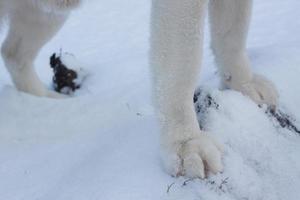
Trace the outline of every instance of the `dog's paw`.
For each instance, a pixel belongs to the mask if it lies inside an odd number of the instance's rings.
[[[223,145],[220,144],[212,138],[205,134],[201,133],[196,137],[173,143],[169,143],[165,144],[164,149],[163,161],[167,170],[171,175],[176,177],[181,176],[185,176],[191,178],[206,178],[206,170],[210,171],[214,173],[222,172],[223,168],[221,159],[223,152]]]
[[[73,9],[78,7],[81,3],[81,0],[42,0],[38,2],[40,3],[40,4],[44,10],[52,12],[63,12],[73,10]]]
[[[266,78],[264,76],[255,74],[250,82],[244,84],[239,87],[237,87],[239,91],[248,96],[259,105],[265,104],[269,106],[276,107],[279,95],[273,83]]]

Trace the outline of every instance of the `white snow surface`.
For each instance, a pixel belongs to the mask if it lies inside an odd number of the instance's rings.
[[[159,132],[151,101],[150,78],[148,64],[148,49],[150,0],[112,0],[108,1],[90,1],[74,12],[64,28],[41,52],[36,62],[38,72],[44,82],[50,87],[52,74],[49,64],[49,58],[52,53],[62,49],[75,55],[89,73],[81,90],[75,93],[74,97],[63,100],[55,100],[35,97],[18,92],[12,85],[2,61],[0,71],[0,200],[169,200],[300,200],[300,136],[291,131],[275,126],[262,110],[247,98],[234,91],[220,91],[217,86],[218,78],[209,45],[209,35],[206,33],[204,60],[199,83],[206,86],[220,105],[219,110],[210,109],[207,115],[205,128],[226,146],[226,150],[223,161],[225,166],[224,172],[215,176],[211,175],[205,180],[187,180],[183,178],[171,178],[163,169],[159,155]],[[300,2],[296,0],[281,0],[263,1],[255,0],[253,20],[248,42],[248,50],[255,71],[266,76],[274,82],[280,93],[280,108],[296,119],[295,125],[300,126],[300,15]],[[2,40],[6,31],[1,34]]]

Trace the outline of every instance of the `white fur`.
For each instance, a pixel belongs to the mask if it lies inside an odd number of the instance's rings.
[[[154,95],[156,100],[158,114],[161,122],[163,157],[168,171],[175,176],[184,175],[191,177],[205,177],[205,167],[215,173],[222,171],[221,157],[223,149],[221,145],[200,130],[198,124],[193,105],[193,97],[202,58],[203,26],[208,0],[152,0],[151,45],[150,63],[153,71],[154,87]],[[0,18],[7,14],[9,22],[9,33],[2,47],[2,53],[5,64],[16,86],[19,90],[39,96],[60,97],[59,95],[46,89],[38,78],[33,65],[35,58],[45,43],[52,38],[64,23],[70,10],[78,6],[81,0],[0,0]],[[246,40],[251,10],[251,0],[211,0],[209,5],[212,37],[212,47],[221,73],[224,86],[237,90],[250,97],[259,104],[264,103],[271,105],[276,105],[277,99],[277,92],[273,85],[266,78],[256,75],[251,72],[249,61],[246,51]]]
[[[21,91],[33,94],[37,96],[44,96],[58,98],[63,96],[51,91],[49,91],[41,82],[36,73],[33,65],[34,61],[40,50],[56,33],[64,23],[68,15],[70,9],[75,7],[79,4],[79,0],[0,0],[0,16],[7,16],[9,25],[9,29],[7,37],[2,45],[1,52],[6,66],[16,87]]]
[[[262,76],[253,74],[251,70],[248,56],[246,50],[246,42],[250,20],[252,7],[252,0],[212,0],[209,6],[210,10],[210,20],[212,39],[212,48],[216,57],[216,61],[219,67],[224,86],[241,92],[251,98],[259,104],[267,104],[273,106],[277,104],[278,93],[272,83]]]
[[[203,27],[207,3],[209,4],[212,39],[212,46],[222,77],[223,82],[225,86],[239,91],[248,96],[258,103],[265,103],[271,105],[276,105],[277,99],[277,93],[272,83],[265,78],[252,73],[246,51],[246,40],[251,12],[252,0],[213,0],[209,2],[205,0],[152,0],[152,27],[150,63],[153,70],[154,87],[153,87],[159,115],[161,123],[163,158],[167,170],[175,176],[184,175],[191,177],[205,177],[204,162],[209,170],[215,173],[222,171],[222,165],[221,161],[222,147],[213,139],[204,134],[199,128],[193,105],[193,97],[202,56]]]

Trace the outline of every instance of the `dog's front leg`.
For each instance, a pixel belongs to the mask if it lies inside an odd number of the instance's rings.
[[[222,148],[219,144],[204,133],[200,131],[193,104],[193,97],[202,56],[203,28],[207,0],[152,0],[152,13],[151,60],[150,65],[152,66],[154,83],[153,88],[158,110],[158,114],[161,122],[163,159],[168,172],[175,176],[184,175],[191,177],[205,178],[204,163],[206,163],[209,170],[215,173],[222,171],[221,154]]]
[[[252,7],[252,0],[210,0],[210,15],[212,39],[212,48],[215,55],[217,64],[220,70],[224,86],[239,91],[248,96],[258,104],[267,104],[271,106],[276,106],[278,95],[277,91],[273,84],[263,76],[252,73],[248,56],[246,50],[246,42]]]

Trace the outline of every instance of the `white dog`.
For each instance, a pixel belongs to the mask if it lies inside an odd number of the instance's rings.
[[[205,178],[205,168],[215,173],[222,171],[222,164],[221,160],[222,148],[216,141],[200,131],[194,109],[193,102],[193,97],[202,56],[203,27],[207,4],[209,5],[212,39],[212,47],[222,78],[224,86],[241,92],[260,104],[276,105],[278,96],[273,84],[263,77],[252,73],[246,50],[246,40],[251,13],[252,0],[202,0],[152,0],[152,27],[150,64],[153,70],[154,84],[154,93],[156,98],[158,114],[161,121],[162,143],[164,155],[164,162],[169,173],[175,176],[184,175],[190,177],[196,177]],[[41,48],[61,27],[66,19],[70,10],[80,5],[80,0],[0,0],[0,16],[8,15],[9,22],[9,32],[2,48],[2,53],[5,64],[16,86],[19,90],[39,96],[60,97],[56,93],[46,89],[38,78],[34,69],[33,62]]]

